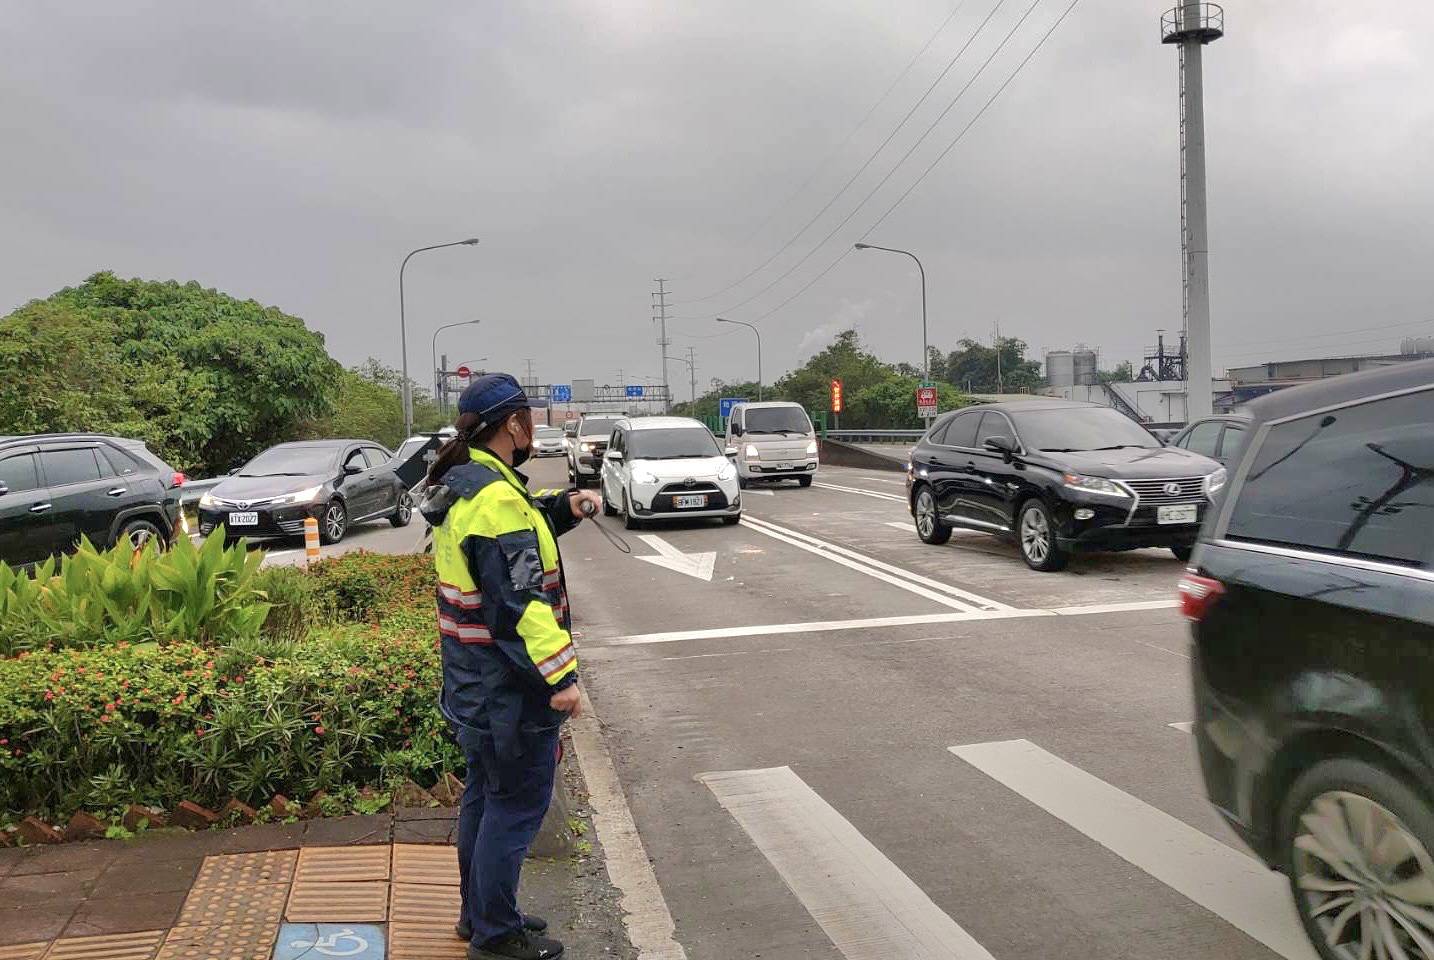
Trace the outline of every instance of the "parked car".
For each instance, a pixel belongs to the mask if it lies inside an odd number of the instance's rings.
[[[199,502],[200,533],[206,536],[222,527],[227,538],[293,536],[304,533],[304,521],[311,517],[317,520],[322,543],[339,543],[354,524],[385,517],[395,527],[407,526],[412,516],[412,500],[396,470],[398,463],[387,449],[371,441],[344,439],[284,443],[267,449],[209,491]]]
[[[534,451],[535,455],[540,457],[565,455],[564,433],[562,429],[548,426],[539,426],[535,428]]]
[[[578,423],[576,433],[568,442],[568,470],[570,479],[578,488],[600,481],[604,454],[607,450],[611,434],[617,423],[624,419],[624,415],[585,415]]]
[[[1301,919],[1319,954],[1325,958],[1434,957],[1434,654],[1434,361],[1406,363],[1274,393],[1252,404],[1246,441],[1219,510],[1207,520],[1180,594],[1194,638],[1195,735],[1207,797],[1265,863],[1287,874]]]
[[[796,479],[801,487],[809,487],[818,469],[818,446],[814,428],[803,407],[794,402],[747,402],[734,405],[727,426],[726,449],[736,465],[739,481],[743,487],[753,480]]]
[[[1167,547],[1180,559],[1188,559],[1204,515],[1227,474],[1215,461],[1181,449],[1164,446],[1139,424],[1110,407],[1060,399],[1031,399],[962,409],[938,419],[913,450],[907,473],[908,502],[921,540],[930,544],[946,543],[955,527],[983,531],[1016,540],[1024,563],[1038,571],[1063,569],[1073,551]]]
[[[1216,460],[1226,466],[1239,450],[1244,440],[1249,421],[1249,415],[1245,413],[1233,413],[1201,419],[1188,425],[1167,441],[1168,445],[1188,450]]]
[[[74,549],[82,536],[103,549],[127,539],[139,548],[152,539],[167,545],[181,525],[179,489],[186,478],[151,452],[142,442],[94,434],[55,434],[0,437],[0,562],[24,567]]]
[[[720,517],[726,525],[739,523],[742,507],[736,467],[729,461],[710,430],[697,420],[679,417],[650,417],[618,421],[604,456],[601,483],[604,513],[609,516],[622,515],[628,528],[633,530],[647,520],[695,517]]]

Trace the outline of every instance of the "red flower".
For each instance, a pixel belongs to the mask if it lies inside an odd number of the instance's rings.
[[[201,738],[205,735],[206,731],[204,728],[196,728],[195,732],[196,736]]]
[[[106,713],[106,714],[100,716],[99,720],[103,723],[107,723],[111,722],[113,718],[110,714]]]
[[[116,710],[116,705],[113,701],[105,705],[104,709],[106,714],[111,714]]]
[[[325,735],[325,728],[322,726],[317,726],[314,731],[316,735],[321,736],[321,737]]]
[[[186,698],[186,693],[181,693],[172,699],[172,704],[177,705],[182,704]]]
[[[8,738],[0,738],[0,746],[5,746],[9,744]]]
[[[44,701],[53,701],[55,697],[54,692],[50,690],[46,690],[44,696]]]

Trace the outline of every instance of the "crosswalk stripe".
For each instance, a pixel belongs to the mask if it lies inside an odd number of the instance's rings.
[[[788,767],[708,773],[699,777],[741,826],[840,952],[850,960],[991,960],[991,954],[936,905],[913,881]]]
[[[953,754],[1221,918],[1289,960],[1318,960],[1299,923],[1285,880],[1255,860],[1023,739],[949,747]]]

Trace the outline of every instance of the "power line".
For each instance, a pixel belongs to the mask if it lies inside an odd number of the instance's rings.
[[[998,0],[996,4],[977,28],[951,59],[943,70],[876,149],[858,169],[812,217],[778,249],[765,260],[742,277],[722,289],[710,294],[674,303],[678,305],[697,303],[717,297],[736,287],[768,266],[787,250],[833,206],[871,165],[890,143],[946,76],[1006,1]]]

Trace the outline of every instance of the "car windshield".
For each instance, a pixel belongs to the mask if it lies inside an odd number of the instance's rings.
[[[321,474],[332,471],[336,465],[338,451],[334,447],[282,446],[266,450],[240,469],[237,476],[246,477],[289,476],[305,476]]]
[[[541,427],[536,429],[536,437],[539,439],[560,439],[564,436],[562,429],[551,427]]]
[[[407,440],[401,445],[394,455],[394,459],[399,460],[407,460],[428,443],[428,438],[420,437],[415,437]]]
[[[1142,427],[1114,409],[1099,407],[1078,407],[1020,411],[1014,411],[1009,414],[1026,449],[1054,452],[1067,452],[1132,448],[1157,448],[1161,446],[1158,440]]]
[[[710,431],[700,427],[678,427],[661,429],[633,430],[628,436],[628,451],[631,459],[673,459],[715,457],[723,455]]]
[[[805,435],[813,431],[805,412],[800,407],[747,408],[744,417],[745,432],[750,433],[797,433]]]
[[[619,418],[603,419],[589,419],[582,420],[579,429],[579,435],[584,437],[597,436],[607,437],[611,434]]]

